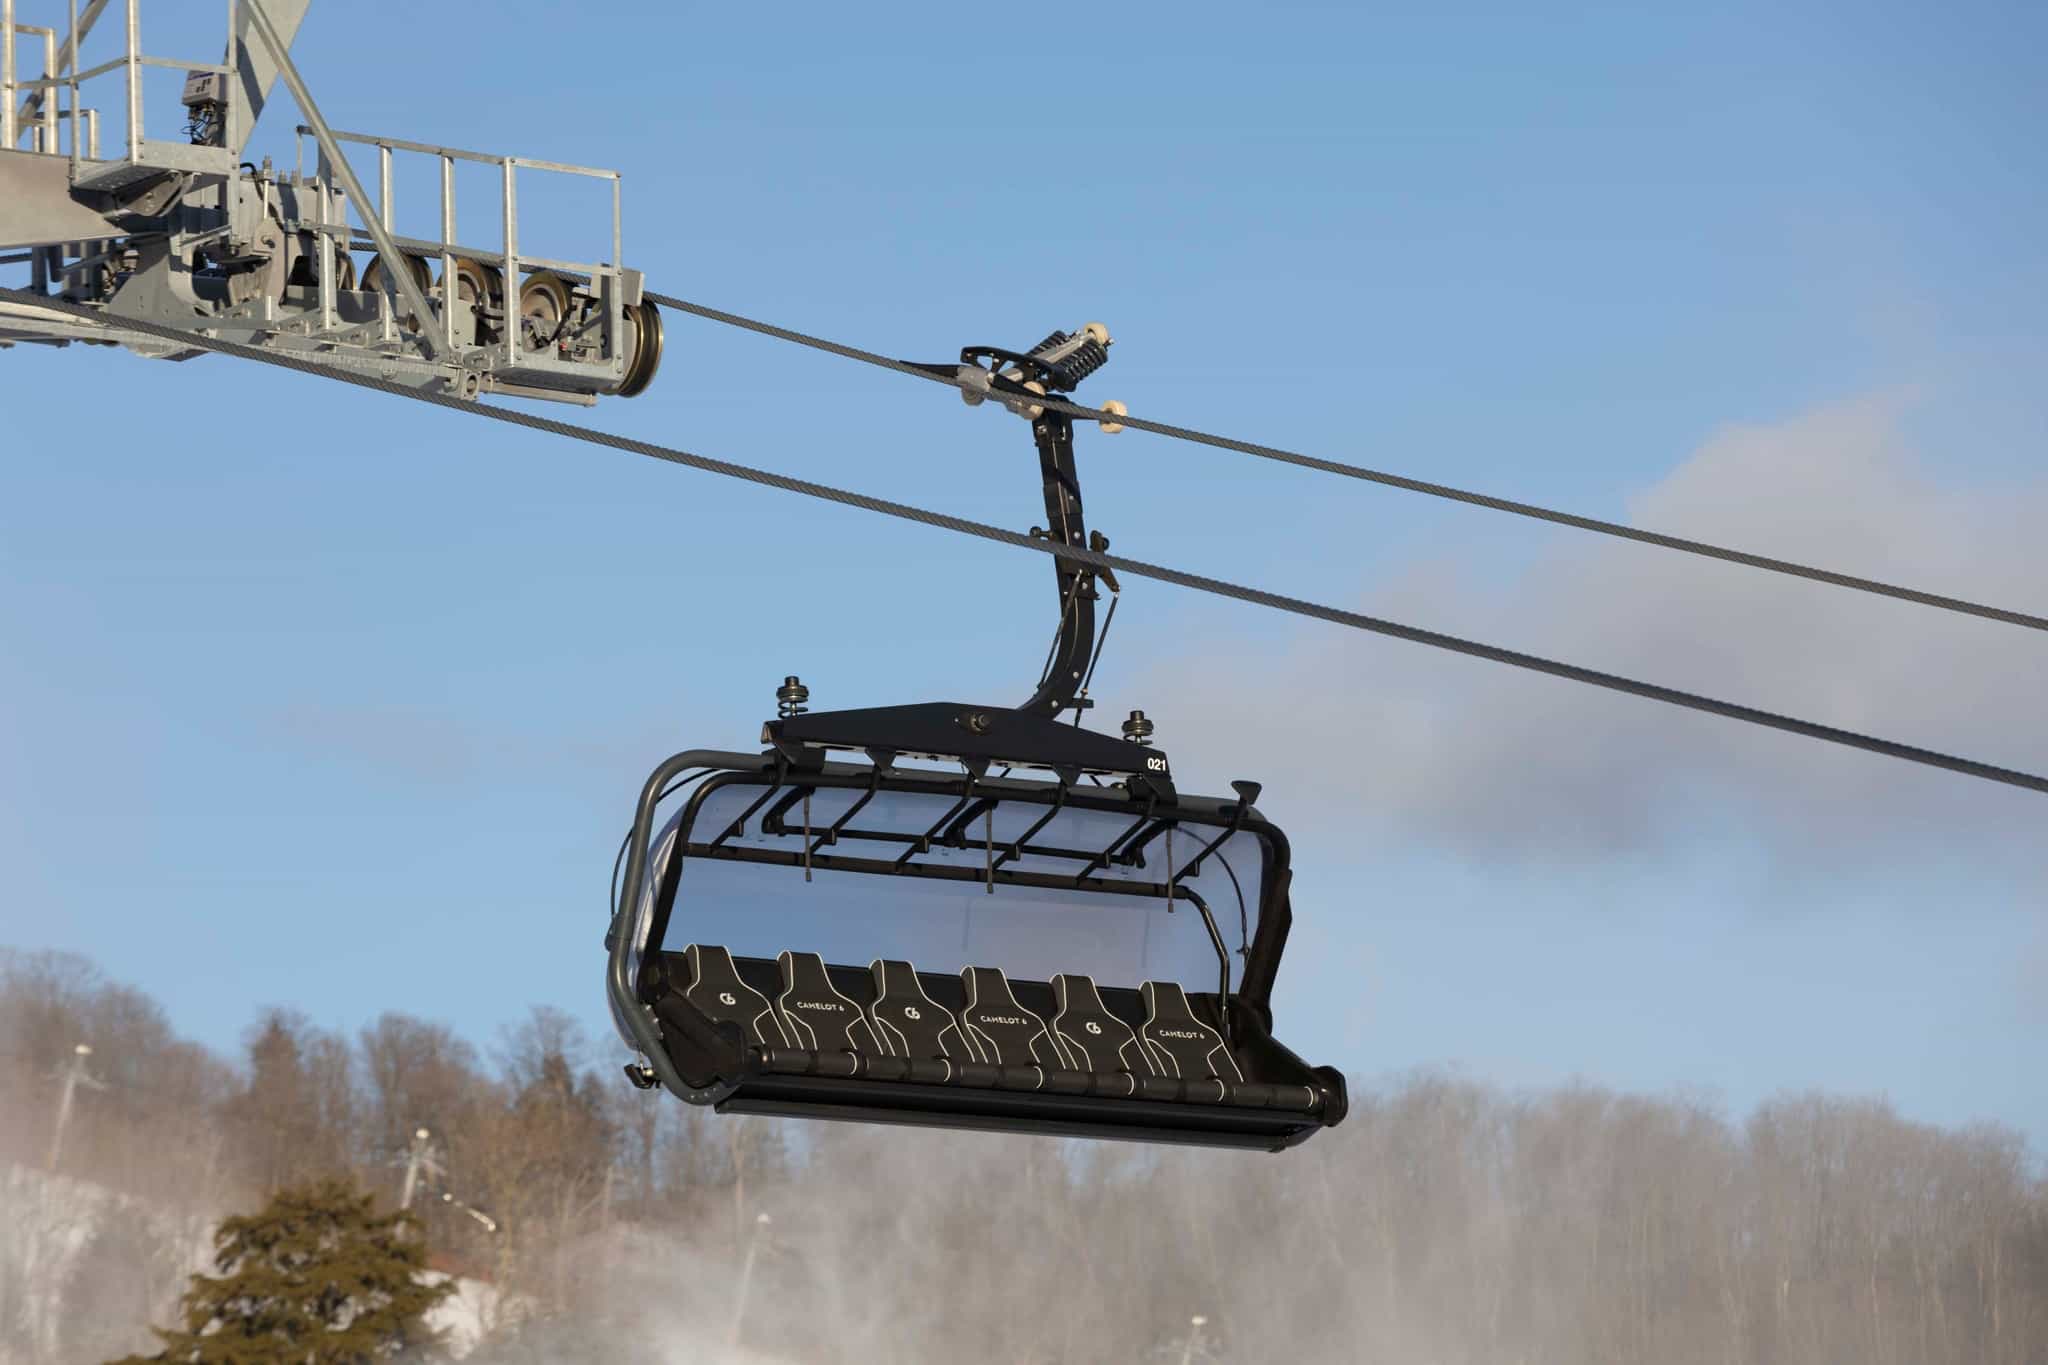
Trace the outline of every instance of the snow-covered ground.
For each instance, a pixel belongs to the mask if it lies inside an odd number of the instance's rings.
[[[180,1214],[101,1186],[11,1163],[0,1167],[0,1365],[54,1365],[117,1355],[151,1344],[144,1323],[166,1321],[189,1274],[203,1267],[210,1254],[211,1221],[195,1214]]]
[[[488,1331],[500,1323],[504,1311],[503,1296],[495,1287],[485,1282],[465,1277],[453,1277],[455,1291],[426,1316],[428,1326],[444,1333],[444,1345],[449,1355],[458,1360],[470,1355]],[[452,1278],[443,1272],[431,1271],[421,1278],[433,1284],[448,1283]]]
[[[213,1219],[17,1163],[0,1164],[0,1365],[66,1365],[112,1358],[154,1347],[146,1324],[171,1322],[189,1274],[211,1269]],[[457,1360],[472,1354],[489,1334],[516,1326],[523,1305],[482,1280],[456,1278],[456,1291],[429,1316],[430,1325],[446,1330],[446,1353]],[[741,1348],[709,1356],[697,1334],[677,1330],[677,1365],[785,1365],[782,1361]],[[618,1259],[676,1269],[677,1248],[637,1244],[630,1236],[618,1236],[614,1248]],[[607,1355],[602,1342],[575,1334],[594,1360]]]
[[[210,1268],[213,1219],[196,1213],[181,1214],[95,1184],[11,1163],[0,1167],[0,1365],[55,1365],[119,1355],[152,1345],[145,1324],[170,1322],[189,1275]],[[461,1277],[454,1292],[429,1318],[431,1325],[446,1330],[449,1353],[458,1360],[469,1354],[504,1313],[497,1290],[484,1282]]]

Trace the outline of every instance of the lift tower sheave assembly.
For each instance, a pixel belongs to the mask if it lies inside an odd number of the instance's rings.
[[[222,60],[190,63],[143,52],[141,0],[0,0],[0,273],[26,266],[29,291],[99,312],[96,320],[14,299],[0,301],[0,344],[120,344],[141,355],[184,360],[204,352],[121,324],[126,319],[285,352],[324,366],[467,399],[490,393],[591,404],[601,395],[635,396],[652,382],[662,351],[662,319],[622,255],[620,175],[610,170],[337,130],[329,124],[289,53],[311,0],[230,0]],[[609,181],[612,207],[607,259],[591,261],[539,256],[521,245],[517,183],[522,172]],[[429,237],[395,232],[394,162],[423,157],[438,169],[438,231]],[[280,86],[299,107],[297,167],[287,173],[243,160],[254,127]],[[456,165],[480,164],[494,171],[493,247],[457,242]],[[142,71],[154,66],[183,71],[181,140],[149,137],[144,130]],[[121,20],[121,40],[112,58],[85,66],[88,38]],[[89,100],[111,91],[120,99],[107,115]]]

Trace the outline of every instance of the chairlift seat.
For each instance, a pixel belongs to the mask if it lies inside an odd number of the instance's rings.
[[[1285,836],[1245,804],[1075,778],[906,767],[886,753],[863,764],[774,749],[760,755],[694,751],[662,765],[644,795],[656,799],[686,770],[699,774],[666,827],[636,823],[637,893],[621,904],[611,935],[613,1012],[661,1085],[688,1101],[732,1112],[1283,1149],[1342,1119],[1348,1102],[1340,1073],[1307,1064],[1272,1037],[1269,997],[1290,917]],[[1105,969],[1128,939],[1174,975]],[[847,945],[876,933],[897,951],[854,957]],[[693,935],[679,951],[664,945],[671,923]]]
[[[1013,985],[995,968],[974,968],[961,973],[962,1017],[984,1016],[996,1032],[984,1035],[979,1060],[893,1055],[878,1046],[867,1016],[884,998],[866,995],[861,983],[881,981],[879,961],[868,974],[849,967],[827,967],[817,955],[784,952],[778,961],[734,957],[721,947],[691,944],[677,963],[681,972],[706,972],[670,992],[657,1014],[708,1002],[707,1016],[742,1033],[766,1073],[875,1079],[977,1088],[1202,1103],[1314,1113],[1321,1101],[1313,1086],[1279,1087],[1246,1084],[1217,1032],[1197,1017],[1179,985],[1148,982],[1135,995],[1178,1001],[1178,1011],[1164,1021],[1148,1015],[1146,1027],[1160,1024],[1174,1034],[1199,1032],[1201,1051],[1179,1044],[1185,1064],[1141,1043],[1139,1031],[1107,1004],[1087,977],[1061,973],[1049,986],[1059,1005],[1059,1035],[1017,999]],[[804,999],[836,1020],[825,1040],[791,1020],[787,984],[780,1015],[757,1007],[766,996],[747,981],[767,983],[772,967],[789,983],[792,962],[810,964],[811,974],[798,967]],[[925,994],[919,1011],[941,1021],[934,1040],[957,1027],[954,1013]],[[1016,983],[1035,995],[1046,983]],[[998,1036],[1010,1053],[990,1050]],[[919,973],[920,994],[929,977]]]

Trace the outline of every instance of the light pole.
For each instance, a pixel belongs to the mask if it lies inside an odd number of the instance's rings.
[[[772,1221],[769,1214],[764,1211],[756,1214],[754,1231],[744,1259],[728,1336],[728,1345],[738,1345],[749,1294],[751,1279],[760,1243]]]
[[[453,1195],[445,1186],[447,1169],[433,1146],[431,1129],[420,1125],[414,1131],[404,1158],[405,1171],[399,1208],[408,1211],[418,1190],[422,1174],[429,1177],[436,1183],[429,1187],[429,1194],[438,1192],[442,1202],[459,1210],[491,1233],[499,1232],[499,1225],[494,1218]]]
[[[422,1170],[437,1177],[445,1177],[445,1171],[433,1154],[430,1145],[431,1134],[428,1128],[422,1126],[415,1128],[406,1158],[406,1169],[400,1203],[401,1210],[409,1209],[415,1192],[418,1177]]]
[[[1189,1365],[1193,1358],[1193,1353],[1202,1328],[1206,1325],[1207,1319],[1205,1315],[1197,1314],[1190,1317],[1190,1330],[1183,1349],[1180,1365]]]
[[[86,1073],[86,1060],[92,1053],[92,1047],[82,1042],[74,1045],[72,1058],[60,1075],[62,1086],[57,1114],[47,1160],[47,1169],[54,1172],[58,1163],[63,1137],[72,1111],[76,1088],[81,1083],[92,1089],[105,1089],[106,1085]]]

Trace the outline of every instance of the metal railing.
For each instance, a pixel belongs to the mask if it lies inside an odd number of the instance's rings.
[[[15,150],[29,99],[37,104],[35,152],[59,153],[58,123],[70,125],[69,153],[73,161],[99,159],[97,111],[81,109],[80,85],[117,70],[125,73],[126,161],[144,160],[145,137],[142,108],[142,67],[157,67],[188,73],[202,72],[232,78],[238,61],[236,23],[239,0],[224,0],[227,23],[226,58],[220,62],[194,62],[149,55],[140,50],[140,0],[125,0],[123,53],[88,69],[78,70],[79,17],[77,0],[69,0],[69,29],[60,57],[55,29],[15,22],[16,0],[0,0],[0,148]],[[18,35],[43,38],[43,73],[38,79],[18,79],[16,44]],[[169,149],[189,159],[192,149],[169,143]],[[58,109],[57,90],[68,92],[68,108]],[[78,131],[82,122],[87,132],[82,146]],[[16,99],[26,91],[28,96],[17,109]]]
[[[65,84],[58,76],[56,33],[52,28],[16,23],[14,0],[0,0],[0,148],[14,151],[21,136],[23,118],[28,112],[30,99],[37,105],[36,116],[30,130],[35,138],[31,151],[52,152],[57,151],[58,127],[58,103],[54,92]],[[42,38],[42,77],[26,81],[19,80],[17,41],[20,37]],[[23,91],[39,92],[26,98],[18,110],[15,98]]]
[[[616,371],[624,366],[625,304],[638,279],[623,268],[621,176],[617,171],[535,158],[507,156],[331,129],[318,113],[262,0],[220,0],[226,19],[225,60],[194,63],[146,54],[141,45],[141,0],[42,0],[43,5],[68,9],[69,29],[17,23],[18,0],[0,0],[0,149],[15,150],[25,132],[33,131],[33,152],[69,156],[74,186],[114,190],[165,171],[236,176],[239,147],[147,138],[142,109],[144,67],[220,79],[229,102],[244,98],[234,81],[246,65],[259,69],[266,50],[301,108],[296,182],[307,186],[305,144],[309,135],[320,145],[313,196],[298,199],[296,228],[315,235],[320,259],[317,332],[337,332],[337,254],[359,249],[351,218],[389,255],[441,260],[444,296],[437,305],[416,282],[411,264],[394,258],[385,265],[399,285],[379,308],[375,327],[384,342],[396,341],[408,311],[420,315],[408,331],[433,359],[465,349],[487,369],[503,365],[549,370],[570,366],[587,375],[590,362],[522,346],[522,274],[546,270],[568,276],[599,302],[597,314],[581,313],[583,335],[601,325],[606,361]],[[519,224],[519,174],[523,170],[611,182],[610,259],[577,261],[523,252]],[[435,158],[439,172],[439,237],[396,238],[393,163],[398,154]],[[456,162],[495,167],[501,242],[496,251],[457,242]],[[477,345],[461,334],[457,294],[458,268],[464,260],[500,270],[504,325]],[[81,85],[116,72],[125,73],[125,156],[101,159],[98,117],[81,103]],[[118,55],[81,70],[80,50],[99,16],[117,6],[125,18]],[[354,171],[348,144],[376,149],[377,181],[375,192]],[[23,41],[40,41],[40,75],[24,80],[18,50]],[[230,195],[220,206],[231,215],[236,203]]]
[[[444,284],[441,317],[444,343],[452,349],[457,343],[451,295],[458,256],[498,266],[502,274],[506,315],[501,342],[505,364],[518,364],[532,359],[521,351],[518,325],[520,277],[522,270],[549,270],[587,277],[606,302],[610,335],[617,336],[622,325],[622,212],[621,177],[618,171],[533,158],[497,155],[368,134],[331,130],[334,141],[377,149],[377,219],[388,235],[409,251],[440,257]],[[575,261],[522,253],[519,249],[517,171],[539,171],[609,181],[611,186],[611,257],[609,261]],[[439,164],[439,240],[395,236],[394,154],[400,152],[435,158]],[[502,250],[492,251],[458,243],[455,166],[460,161],[498,167],[500,188],[498,212],[502,236]],[[311,127],[297,125],[297,176],[303,183],[306,138],[315,134]],[[352,238],[346,223],[314,225],[331,240],[339,238],[345,250]],[[322,151],[317,164],[317,178],[324,188],[333,174]],[[385,269],[399,270],[401,262],[388,262]],[[384,326],[389,334],[392,324],[388,309]],[[322,326],[332,325],[323,310]]]

